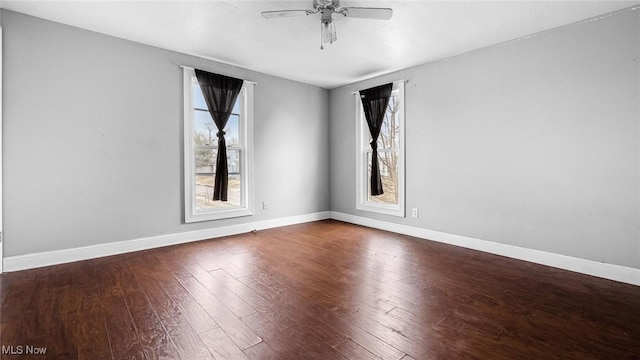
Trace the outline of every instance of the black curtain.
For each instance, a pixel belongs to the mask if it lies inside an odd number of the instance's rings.
[[[383,190],[379,168],[377,147],[377,143],[392,90],[394,84],[391,83],[360,91],[360,95],[363,107],[364,113],[372,139],[370,145],[372,149],[371,178],[371,195],[379,195],[383,194]]]
[[[228,183],[228,175],[225,133],[223,130],[226,125],[243,84],[243,80],[195,69],[195,73],[201,89],[210,114],[217,128],[218,148],[216,160],[213,200],[227,201]]]

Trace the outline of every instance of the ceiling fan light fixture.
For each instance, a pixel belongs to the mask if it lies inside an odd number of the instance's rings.
[[[332,43],[337,40],[337,36],[334,23],[333,21],[331,22],[322,22],[321,25],[321,30],[322,42],[325,43]]]

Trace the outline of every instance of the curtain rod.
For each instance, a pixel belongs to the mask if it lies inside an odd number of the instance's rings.
[[[257,85],[258,83],[253,81],[247,80],[242,79],[243,81],[248,83],[252,85]],[[193,68],[188,66],[180,65],[178,66],[183,69],[196,70]]]
[[[392,84],[403,83],[407,83],[410,81],[405,79],[399,79],[401,80],[397,80],[393,82],[392,83]],[[351,92],[352,95],[358,94],[360,90],[355,91]]]

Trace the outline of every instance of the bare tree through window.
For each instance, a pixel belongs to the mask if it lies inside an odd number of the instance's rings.
[[[381,195],[373,196],[369,195],[369,200],[374,202],[396,204],[398,203],[398,153],[400,142],[400,125],[398,117],[398,113],[400,108],[400,100],[398,96],[392,95],[390,99],[377,143],[379,155],[380,173],[384,193]],[[369,169],[369,177],[371,169],[371,158],[369,153],[368,159]]]

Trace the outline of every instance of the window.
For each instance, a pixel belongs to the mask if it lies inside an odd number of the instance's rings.
[[[357,157],[356,161],[357,175],[357,200],[356,209],[403,217],[405,216],[404,193],[404,82],[397,82],[393,84],[393,88],[377,143],[379,166],[384,194],[371,196],[370,184],[372,149],[370,145],[371,137],[363,111],[360,96],[356,92],[356,119]]]
[[[253,202],[251,197],[252,179],[252,117],[253,83],[245,81],[224,130],[227,149],[228,187],[228,201],[213,200],[213,193],[216,158],[218,149],[217,134],[218,130],[209,112],[193,69],[184,67],[184,154],[185,194],[185,223],[251,215]]]

